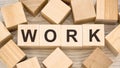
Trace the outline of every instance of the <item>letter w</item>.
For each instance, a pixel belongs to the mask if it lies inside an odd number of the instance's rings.
[[[29,28],[26,33],[26,35],[24,31],[25,30],[21,30],[24,42],[27,42],[28,37],[30,34],[30,38],[33,43],[35,40],[36,35],[37,31],[38,30],[34,30],[33,35],[32,34],[31,30]]]

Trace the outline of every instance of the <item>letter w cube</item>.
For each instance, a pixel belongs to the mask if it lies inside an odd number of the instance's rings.
[[[39,29],[39,25],[33,24],[31,25],[19,25],[18,28],[18,45],[21,47],[30,47],[39,46],[40,42],[39,44],[40,36],[39,38],[40,34],[38,33],[40,33]]]

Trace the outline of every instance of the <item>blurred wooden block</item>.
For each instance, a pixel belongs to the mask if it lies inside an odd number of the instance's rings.
[[[12,35],[11,34],[6,28],[3,24],[4,23],[0,22],[0,47],[10,40],[11,38],[12,40]]]
[[[22,5],[20,2],[17,2],[17,3],[5,6],[1,8],[1,12],[3,16],[3,18],[5,22],[6,27],[10,30],[16,30],[17,29],[17,25],[22,23],[26,23],[27,22],[24,12]]]
[[[67,47],[74,48],[82,48],[82,25],[62,25],[61,28],[61,33],[60,31],[61,35],[61,46],[65,48],[65,47],[69,48]]]
[[[111,60],[105,55],[103,51],[98,48],[96,48],[90,56],[84,61],[82,66],[84,67],[82,68],[110,68],[108,67],[112,64],[112,60]]]
[[[45,47],[49,47],[47,48],[52,47],[56,47],[61,46],[60,42],[61,43],[60,39],[61,37],[60,28],[61,30],[60,25],[40,25],[40,46],[43,47],[41,46]]]
[[[43,65],[44,64],[46,68],[70,68],[72,64],[72,61],[60,50],[62,49],[56,48],[55,51],[54,51],[43,61]]]
[[[118,20],[118,0],[97,0],[96,10],[97,12],[96,11],[97,15],[96,18],[96,23],[106,23],[113,24],[117,22]]]
[[[24,52],[11,40],[3,46],[0,50],[0,57],[2,60],[7,66],[7,68],[13,68],[16,64],[26,58],[24,57],[26,56]]]
[[[72,9],[63,2],[59,0],[50,0],[46,6],[42,9],[41,13],[43,17],[47,19],[50,23],[53,23],[58,24],[63,23],[64,19],[66,18],[70,11]]]
[[[47,2],[47,0],[20,0],[23,4],[29,11],[33,16],[36,16],[44,6]]]
[[[120,40],[120,34],[119,36],[120,32],[120,25],[118,25],[115,29],[108,34],[105,39],[106,39],[106,44],[109,49],[115,54],[113,55],[119,55],[120,53],[120,42],[119,44]]]
[[[39,46],[40,42],[40,32],[39,25],[35,24],[31,24],[27,25],[18,25],[18,39],[17,37],[18,41],[18,45],[23,48],[30,47],[28,48],[35,47]]]
[[[29,59],[20,63],[17,64],[17,68],[41,68],[38,60],[37,57],[36,57]]]
[[[76,24],[80,23],[80,24],[94,21],[95,19],[96,18],[94,5],[92,0],[71,0],[72,12],[73,10],[74,23]]]
[[[104,25],[102,24],[87,24],[83,25],[83,48],[87,48],[86,47],[88,48],[95,47],[104,47],[105,43],[104,36]]]

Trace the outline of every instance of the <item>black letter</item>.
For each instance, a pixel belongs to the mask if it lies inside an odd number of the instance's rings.
[[[71,28],[71,30],[67,30],[67,42],[71,41],[70,40],[70,37],[73,38],[73,39],[76,43],[77,41],[75,37],[77,34],[76,30],[72,30]],[[72,35],[70,35],[70,31],[71,32],[75,33]]]
[[[92,39],[94,36],[99,43],[100,41],[96,34],[97,34],[98,31],[100,31],[100,29],[98,29],[93,33],[92,34],[92,29],[90,29],[90,42],[92,42]]]
[[[45,37],[44,35],[45,39],[46,40],[49,42],[51,42],[55,41],[56,37],[57,38],[56,32],[54,30],[50,29],[45,32]],[[52,32],[54,35],[53,39],[51,39],[51,40],[47,38],[47,34],[50,32]]]
[[[34,30],[34,34],[33,37],[30,29],[28,29],[26,34],[25,36],[24,30],[21,30],[24,42],[27,42],[28,36],[29,35],[30,35],[31,41],[34,42],[35,41],[35,37],[36,37],[37,30]]]

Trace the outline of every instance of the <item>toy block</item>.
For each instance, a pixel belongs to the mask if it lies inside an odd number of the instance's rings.
[[[67,17],[71,10],[72,9],[63,2],[59,0],[50,0],[46,6],[42,9],[41,13],[44,18],[46,18],[46,20],[47,20],[51,23],[53,23],[58,24],[63,23],[64,19]]]
[[[15,67],[16,64],[21,61],[24,60],[26,55],[25,54],[11,39],[10,41],[5,44],[0,50],[0,57],[2,60],[7,66],[7,68],[11,68]]]
[[[30,47],[28,48],[32,47],[36,47],[39,46],[40,42],[39,39],[40,41],[40,32],[39,25],[37,24],[31,24],[27,25],[18,25],[18,46],[22,47],[23,48]]]
[[[64,54],[60,48],[56,48],[55,51],[52,52],[43,62],[44,66],[47,68],[70,68],[73,62]]]
[[[96,17],[94,5],[92,0],[71,0],[71,4],[73,13],[74,22],[75,24],[82,23],[90,22],[94,21]]]
[[[17,64],[17,66],[16,64],[17,68],[41,68],[38,60],[37,57],[33,57],[35,58],[31,58],[27,60]]]
[[[20,0],[23,4],[25,7],[25,9],[26,7],[28,11],[34,16],[36,16],[45,5],[47,2],[47,0]]]
[[[111,59],[108,58],[110,57],[107,57],[101,49],[97,48],[96,48],[90,56],[84,61],[83,62],[82,67],[85,68],[109,68],[109,66],[113,63]]]
[[[61,36],[60,29],[60,25],[40,25],[40,46],[43,47],[41,46],[46,47],[55,47],[60,46],[61,41],[60,40]]]
[[[16,30],[17,29],[17,25],[22,23],[26,23],[27,22],[24,12],[22,5],[20,2],[17,2],[17,3],[5,6],[1,8],[1,12],[4,20],[5,22],[6,27],[10,30]]]
[[[120,34],[119,36],[120,32],[120,25],[119,25],[105,37],[107,47],[112,51],[114,55],[116,55],[120,54],[120,43],[119,45],[120,38]]]
[[[96,23],[106,23],[113,24],[117,22],[118,20],[118,0],[97,0],[96,9],[97,13],[96,11],[97,15],[96,13],[97,16],[96,17]]]
[[[83,48],[91,48],[94,47],[92,48],[97,47],[104,47],[105,43],[104,38],[104,25],[102,24],[87,24],[83,25]]]
[[[61,46],[64,47],[68,47],[77,48],[81,48],[82,46],[82,25],[62,25],[61,28],[61,44],[62,42]]]
[[[4,23],[0,22],[0,47],[10,40],[11,38],[12,40],[12,35],[11,34],[6,28],[3,24]]]

